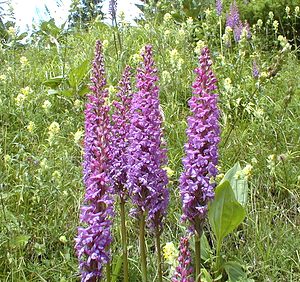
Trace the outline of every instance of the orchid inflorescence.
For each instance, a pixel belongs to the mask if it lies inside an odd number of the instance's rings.
[[[158,280],[162,281],[160,238],[169,201],[168,178],[165,168],[167,163],[166,146],[163,136],[162,126],[163,120],[162,113],[159,103],[159,92],[157,70],[154,64],[152,46],[146,45],[142,54],[143,61],[137,71],[135,92],[131,86],[131,69],[128,65],[124,70],[117,95],[118,101],[112,101],[113,114],[108,104],[109,91],[106,83],[101,41],[97,41],[91,79],[92,85],[85,111],[85,126],[83,176],[83,181],[86,188],[85,196],[81,211],[80,220],[83,226],[78,228],[78,234],[75,247],[79,261],[82,281],[96,281],[104,276],[104,266],[110,263],[110,245],[112,241],[111,229],[116,211],[114,197],[119,196],[123,213],[125,203],[130,200],[133,208],[131,214],[140,221],[140,232],[144,233],[145,222],[155,236],[158,255]],[[183,160],[184,170],[180,179],[180,191],[183,207],[183,220],[189,221],[190,229],[200,234],[207,214],[208,202],[214,198],[214,186],[212,179],[217,175],[218,147],[220,130],[218,124],[219,112],[217,106],[216,79],[211,70],[211,61],[208,48],[204,47],[199,58],[200,67],[195,70],[197,77],[193,85],[193,95],[189,102],[192,115],[188,119],[188,142],[185,146],[186,155]],[[179,253],[179,263],[172,281],[193,281],[188,237],[181,238]],[[127,256],[126,245],[125,215],[123,214],[122,234],[123,255]],[[147,281],[146,264],[146,256],[145,252],[141,254],[142,274],[142,281]],[[140,238],[140,246],[145,245],[143,234]],[[128,272],[123,278],[128,282]],[[106,276],[108,276],[109,268],[106,269]]]

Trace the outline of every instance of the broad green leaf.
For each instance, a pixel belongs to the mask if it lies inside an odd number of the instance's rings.
[[[242,176],[240,178],[236,178],[237,172],[242,171],[242,169],[238,161],[232,168],[227,171],[224,177],[221,182],[222,184],[225,180],[229,181],[236,198],[237,201],[244,206],[246,205],[248,197],[248,184],[246,179]]]
[[[71,87],[76,89],[77,87],[87,74],[89,70],[90,66],[90,62],[89,60],[85,60],[77,67],[71,70],[69,74],[69,83]]]
[[[70,97],[74,95],[75,94],[75,90],[73,88],[70,88],[66,89],[60,92],[63,96],[68,97]]]
[[[64,79],[64,77],[62,76],[56,76],[58,77],[54,77],[47,80],[43,82],[44,85],[49,87],[54,88],[58,87],[62,82]]]
[[[11,242],[13,246],[18,248],[19,247],[24,248],[27,244],[30,238],[30,236],[26,235],[19,235],[15,237],[14,237]]]
[[[235,261],[228,261],[230,262],[226,262],[223,266],[228,276],[229,281],[231,282],[246,281],[245,279],[247,279],[247,276],[243,269],[243,266],[239,263]]]
[[[81,85],[79,89],[78,90],[78,95],[83,96],[88,93],[90,92],[90,90],[88,86],[86,85]]]
[[[207,238],[204,233],[203,233],[201,237],[201,258],[205,261],[209,260],[211,257],[211,255],[212,251],[208,241]]]
[[[28,34],[29,33],[25,32],[21,34],[20,34],[17,39],[17,40],[21,40],[25,38]]]
[[[236,199],[233,191],[228,180],[226,180],[217,186],[215,193],[215,198],[209,207],[208,215],[210,224],[218,242],[220,245],[226,235],[227,236],[230,233],[242,222],[245,217],[245,211],[243,207]]]

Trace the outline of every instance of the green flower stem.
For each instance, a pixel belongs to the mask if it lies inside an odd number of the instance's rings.
[[[201,243],[200,236],[197,234],[195,234],[195,278],[196,276],[195,282],[201,282]]]
[[[157,229],[156,231],[155,242],[156,246],[157,260],[157,267],[158,277],[158,281],[160,282],[164,281],[162,279],[162,259],[161,252],[160,237],[160,233]]]
[[[111,265],[112,264],[108,263],[106,265],[106,280],[107,282],[111,282]]]
[[[223,49],[222,34],[222,21],[220,16],[219,19],[219,27],[220,41],[221,53],[223,56]]]
[[[140,227],[139,238],[140,251],[141,263],[142,278],[142,282],[147,282],[147,269],[146,254],[145,235],[145,216],[143,213],[140,218],[139,227]]]
[[[125,207],[125,202],[124,198],[121,198],[120,204],[121,212],[121,230],[122,238],[123,256],[123,268],[124,282],[128,282],[129,281],[128,268],[128,262],[127,243],[127,235],[126,226]]]

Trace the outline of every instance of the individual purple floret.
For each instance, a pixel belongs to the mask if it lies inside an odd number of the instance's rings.
[[[118,195],[123,199],[125,199],[127,195],[127,191],[126,187],[127,181],[127,158],[126,156],[129,143],[128,142],[128,137],[130,125],[130,111],[132,99],[131,85],[130,81],[131,75],[131,69],[128,65],[124,71],[123,76],[119,84],[119,91],[117,95],[121,101],[114,101],[113,103],[115,110],[112,116],[113,125],[112,126],[112,147],[113,149],[111,153],[112,154],[111,177],[112,180],[114,193]]]
[[[253,61],[252,70],[252,74],[255,79],[259,78],[259,74],[260,75],[256,60]]]
[[[179,257],[178,258],[179,264],[176,268],[175,272],[171,280],[173,282],[194,282],[194,280],[192,276],[193,270],[192,266],[191,265],[191,254],[189,248],[189,241],[187,237],[182,237],[180,241],[179,253]]]
[[[184,170],[180,178],[180,192],[183,204],[183,213],[182,220],[189,221],[191,230],[196,230],[199,236],[201,236],[203,225],[207,214],[208,202],[214,198],[214,189],[213,178],[217,175],[218,151],[217,147],[220,140],[220,132],[218,120],[219,116],[219,111],[217,107],[217,103],[218,95],[214,92],[217,88],[216,83],[216,79],[211,69],[212,62],[210,58],[209,49],[204,47],[199,58],[200,67],[194,70],[197,75],[196,80],[193,84],[193,95],[189,102],[189,106],[193,116],[188,117],[188,127],[186,132],[188,137],[188,143],[185,144],[185,152],[186,156],[183,159]]]
[[[78,234],[75,247],[79,262],[79,266],[81,273],[81,282],[92,282],[103,276],[102,270],[104,265],[109,262],[110,256],[108,248],[112,240],[111,235],[111,222],[110,218],[113,214],[113,202],[111,196],[111,191],[108,174],[109,166],[109,149],[110,131],[109,108],[104,102],[108,95],[108,91],[105,89],[106,83],[104,76],[104,68],[101,42],[97,40],[91,80],[92,84],[91,89],[92,93],[88,96],[88,100],[85,111],[85,129],[84,150],[83,177],[86,188],[84,204],[81,208],[80,220],[84,227],[78,227]]]
[[[142,55],[143,59],[143,63],[142,67],[138,69],[137,80],[137,87],[138,91],[133,96],[131,111],[131,124],[128,138],[130,143],[129,147],[128,162],[129,166],[128,175],[128,185],[133,203],[135,207],[133,213],[136,217],[140,217],[143,213],[147,214],[147,222],[151,229],[159,230],[162,226],[162,221],[165,215],[169,199],[169,193],[166,187],[168,180],[166,172],[162,167],[167,162],[165,145],[163,141],[162,126],[162,118],[159,106],[159,88],[155,85],[159,78],[155,75],[157,71],[154,67],[154,62],[152,56],[152,47],[148,45]]]
[[[223,0],[216,0],[216,12],[218,16],[221,16],[223,8],[222,1]]]

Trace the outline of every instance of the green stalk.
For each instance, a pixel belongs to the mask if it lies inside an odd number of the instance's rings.
[[[161,252],[160,237],[160,233],[157,229],[156,231],[155,242],[156,246],[157,260],[157,267],[158,277],[158,281],[160,282],[164,281],[162,279],[162,259]]]
[[[201,245],[200,236],[197,234],[195,234],[195,278],[196,276],[195,282],[201,282]]]
[[[106,280],[107,282],[111,282],[111,266],[110,262],[106,264]]]
[[[147,282],[147,269],[146,254],[145,235],[145,216],[143,213],[140,218],[139,226],[140,230],[139,235],[139,239],[141,263],[142,278],[142,282]]]
[[[123,256],[123,268],[124,282],[128,282],[129,281],[128,268],[128,262],[127,243],[127,233],[126,226],[125,207],[125,202],[124,198],[121,197],[120,205],[121,211],[121,230],[122,238]]]
[[[220,253],[221,245],[218,241],[217,243],[216,250],[216,268],[215,270],[217,274],[218,275],[220,271],[221,261],[221,257]]]
[[[219,17],[219,27],[220,37],[220,41],[221,53],[223,56],[223,50],[222,35],[222,24],[221,17]]]

